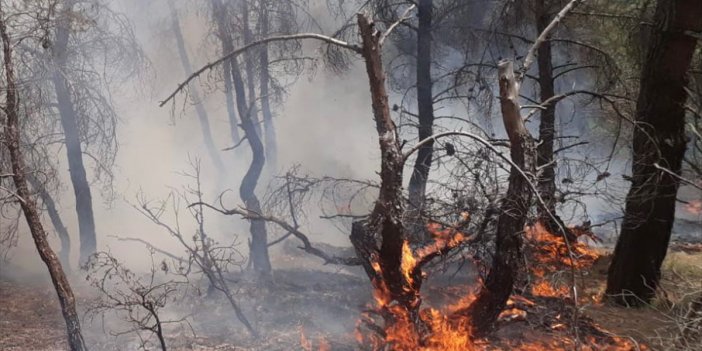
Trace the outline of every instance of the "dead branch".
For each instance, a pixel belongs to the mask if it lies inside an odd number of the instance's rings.
[[[335,38],[315,33],[300,33],[298,34],[275,36],[266,38],[252,42],[239,48],[204,66],[197,70],[189,76],[181,83],[177,87],[169,96],[159,103],[159,107],[162,107],[171,100],[189,84],[193,80],[203,74],[205,71],[210,70],[228,60],[234,58],[252,48],[273,42],[293,40],[310,39],[319,40],[326,43],[348,49],[360,54],[360,49],[357,45],[351,44]]]
[[[204,206],[225,215],[238,215],[247,220],[260,220],[276,224],[299,239],[303,245],[300,249],[308,253],[318,257],[324,260],[324,264],[331,264],[351,266],[356,266],[361,265],[361,261],[355,257],[339,257],[330,255],[317,248],[312,244],[307,235],[285,221],[273,216],[269,216],[244,209],[221,209],[206,203],[200,202],[189,204],[189,207],[196,206]]]

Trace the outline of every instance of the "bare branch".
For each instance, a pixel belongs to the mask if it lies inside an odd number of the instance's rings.
[[[281,41],[307,39],[313,39],[322,41],[329,44],[334,45],[351,50],[357,53],[361,50],[359,46],[345,42],[335,38],[315,33],[300,33],[290,35],[274,36],[255,41],[241,47],[202,67],[189,76],[181,83],[177,87],[168,97],[159,103],[159,107],[162,107],[171,100],[189,84],[193,80],[203,74],[205,71],[210,70],[226,61],[239,55],[254,47],[273,42]]]

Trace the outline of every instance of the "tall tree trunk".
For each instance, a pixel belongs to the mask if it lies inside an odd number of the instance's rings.
[[[232,84],[232,79],[231,64],[229,60],[223,64],[223,76],[225,91],[226,105],[230,128],[230,134],[234,145],[238,144],[240,140],[238,120],[236,113],[234,99],[234,92]],[[220,0],[211,0],[213,15],[217,28],[217,34],[222,46],[222,54],[226,55],[234,50],[232,39],[226,24],[226,9]]]
[[[240,196],[245,205],[247,210],[258,214],[262,213],[259,201],[255,193],[256,187],[265,163],[265,153],[263,144],[256,129],[255,123],[250,114],[251,110],[247,103],[245,88],[237,58],[232,58],[230,62],[233,82],[239,116],[244,133],[252,152],[252,163],[243,178],[239,190]],[[272,268],[269,257],[266,226],[264,221],[260,219],[250,219],[250,231],[251,235],[250,250],[250,257],[254,270],[263,278],[270,276]]]
[[[236,57],[232,57],[224,63],[226,72],[231,73],[231,79],[236,100],[236,107],[244,134],[252,151],[252,162],[243,179],[239,189],[240,196],[245,205],[247,210],[261,214],[260,202],[255,194],[255,190],[263,168],[265,164],[265,153],[263,144],[256,128],[256,121],[252,119],[250,114],[253,110],[249,105],[246,96],[246,87],[242,78],[240,68]],[[251,239],[250,246],[250,258],[254,269],[260,276],[265,278],[269,276],[272,270],[268,250],[267,233],[264,220],[250,219],[250,226]],[[215,19],[225,53],[233,51],[232,37],[226,24],[225,9],[221,0],[211,0]]]
[[[403,273],[402,267],[406,235],[402,220],[403,209],[402,190],[402,178],[404,162],[396,127],[390,115],[388,99],[385,83],[385,74],[382,62],[380,41],[373,24],[364,14],[358,14],[358,22],[362,43],[361,53],[364,59],[371,92],[373,114],[379,139],[379,146],[382,157],[380,174],[381,182],[378,198],[369,217],[365,232],[381,239],[380,248],[375,258],[370,259],[380,267],[372,274],[379,275],[380,280],[371,276],[375,290],[387,294],[384,298],[389,304],[383,308],[390,309],[393,301],[398,303],[416,327],[420,324],[419,311],[421,300],[419,293],[422,280],[420,271],[413,270],[410,277]],[[392,318],[386,318],[386,325],[392,322]]]
[[[84,166],[78,119],[71,96],[69,83],[64,74],[67,66],[67,53],[70,30],[70,16],[72,16],[73,0],[65,1],[65,7],[57,23],[56,32],[56,39],[54,45],[54,61],[55,65],[51,79],[55,90],[61,122],[64,134],[70,176],[76,200],[76,208],[79,228],[80,254],[80,263],[86,262],[90,255],[94,253],[97,245],[95,224],[92,203],[91,191]]]
[[[666,254],[674,219],[676,198],[679,182],[678,178],[668,173],[681,174],[681,164],[686,148],[685,123],[685,110],[687,74],[698,39],[687,33],[702,31],[702,7],[697,0],[659,0],[656,7],[655,25],[642,72],[637,108],[633,145],[632,184],[626,199],[625,216],[609,270],[606,293],[610,300],[620,304],[637,306],[647,303],[653,298],[660,279],[660,268]],[[658,166],[668,169],[662,171]]]
[[[30,192],[25,175],[27,168],[21,151],[20,142],[19,110],[11,46],[4,18],[4,12],[0,1],[0,36],[3,42],[3,51],[6,82],[6,92],[5,107],[6,121],[4,133],[4,141],[9,151],[13,174],[13,179],[19,201],[36,247],[41,258],[47,267],[54,287],[58,296],[67,329],[69,347],[73,351],[81,351],[86,350],[81,331],[80,322],[76,311],[74,295],[58,258],[51,248],[46,238],[46,234],[41,223],[36,203]]]
[[[465,312],[470,315],[475,335],[484,335],[493,328],[511,293],[522,264],[521,250],[523,241],[522,236],[532,196],[532,192],[529,181],[513,166],[510,171],[508,190],[502,201],[497,226],[495,253],[490,271],[485,282],[476,299]],[[510,140],[512,161],[528,175],[535,170],[535,144],[525,126],[520,113],[519,96],[519,84],[515,77],[512,61],[503,61],[498,64],[501,107],[504,125]]]
[[[38,193],[42,201],[45,206],[50,219],[57,233],[61,243],[61,250],[59,253],[60,260],[66,271],[70,271],[70,254],[71,246],[70,237],[67,228],[65,227],[52,197],[38,179],[31,173],[27,175],[27,179],[32,188]]]
[[[215,146],[212,135],[208,116],[200,97],[199,90],[195,87],[191,87],[190,92],[195,103],[195,109],[197,114],[203,137],[203,141],[214,164],[220,174],[224,173],[225,169],[218,150]],[[192,74],[193,70],[191,63],[189,59],[178,18],[178,13],[170,0],[168,3],[171,11],[172,21],[172,29],[174,33],[181,63],[186,75]]]
[[[419,0],[418,7],[418,15],[419,21],[417,33],[417,42],[416,83],[419,124],[418,129],[419,140],[424,140],[433,134],[434,113],[432,87],[433,83],[431,74],[432,12],[433,0]],[[433,151],[433,141],[422,146],[418,151],[408,188],[410,209],[409,217],[412,222],[411,227],[412,240],[416,242],[429,240],[421,219],[421,212],[424,206],[428,176],[431,167]]]
[[[539,218],[553,234],[558,225],[552,225],[552,219],[548,212],[555,215],[555,193],[556,189],[555,180],[554,142],[555,132],[555,121],[556,103],[550,103],[540,113],[539,137],[540,142],[537,148],[537,167],[542,167],[538,183],[538,190],[547,208],[539,208]],[[537,61],[539,73],[539,85],[541,102],[547,101],[555,95],[554,85],[551,41],[547,40],[538,48]],[[536,25],[537,33],[542,33],[551,21],[551,14],[545,0],[537,0],[535,13],[537,17]]]
[[[243,55],[245,61],[246,85],[248,93],[248,104],[249,114],[259,138],[263,137],[261,130],[261,124],[258,118],[258,114],[256,93],[255,89],[256,77],[254,65],[254,58],[253,53],[247,52]],[[242,20],[244,39],[244,45],[250,44],[254,39],[253,33],[250,26],[250,15],[249,0],[242,0]]]
[[[269,86],[270,82],[269,61],[269,52],[268,45],[264,45],[260,50],[260,88],[260,92],[261,106],[265,136],[265,144],[267,164],[269,169],[274,169],[277,165],[277,140],[272,111],[270,105],[270,97]],[[261,37],[267,37],[270,31],[269,16],[269,4],[267,0],[260,1],[260,27]]]

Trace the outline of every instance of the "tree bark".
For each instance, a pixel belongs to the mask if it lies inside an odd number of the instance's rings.
[[[4,135],[5,143],[8,149],[13,172],[13,179],[17,195],[26,220],[39,255],[47,267],[54,287],[58,296],[67,330],[69,347],[73,351],[82,351],[86,349],[81,332],[80,322],[76,311],[74,295],[59,260],[46,239],[46,234],[41,223],[36,203],[29,190],[25,174],[27,167],[21,151],[20,142],[19,110],[16,84],[12,59],[12,51],[2,9],[2,3],[0,3],[0,36],[3,42],[3,50],[6,85],[6,104],[5,108],[6,120]]]
[[[260,50],[260,91],[261,107],[265,137],[265,143],[267,166],[271,169],[275,169],[277,162],[277,140],[272,111],[270,105],[270,94],[269,87],[270,83],[269,60],[269,52],[268,45],[264,45]],[[267,0],[260,1],[260,15],[261,37],[267,37],[270,31],[269,16],[269,4]]]
[[[374,274],[369,274],[376,292],[383,294],[382,300],[386,301],[382,309],[390,309],[393,302],[398,303],[415,328],[420,325],[419,312],[421,301],[419,293],[422,281],[421,273],[418,265],[408,274],[403,274],[403,248],[406,243],[405,229],[402,222],[403,208],[402,186],[404,159],[396,129],[390,113],[381,54],[380,36],[376,31],[372,22],[364,14],[358,14],[358,23],[362,41],[361,55],[364,59],[371,92],[373,114],[379,139],[381,158],[381,183],[379,194],[364,231],[355,224],[352,240],[358,253],[369,251],[371,246],[375,246],[371,238],[381,238],[380,248],[369,257]],[[386,325],[392,323],[397,314],[385,310]],[[377,264],[377,269],[372,267]]]
[[[259,138],[263,137],[261,130],[261,123],[259,123],[258,116],[257,101],[255,88],[256,76],[254,66],[254,56],[250,51],[243,54],[246,77],[246,84],[248,91],[248,100],[249,114]],[[244,45],[250,44],[254,39],[253,33],[250,27],[250,15],[249,0],[242,0],[242,23],[243,29]]]
[[[622,305],[638,306],[646,304],[653,298],[660,279],[660,267],[666,255],[674,219],[676,198],[680,179],[658,168],[663,167],[676,175],[681,176],[681,164],[686,148],[684,105],[687,97],[685,89],[688,81],[687,73],[696,47],[697,39],[685,31],[698,32],[702,30],[702,8],[696,0],[661,0],[656,4],[655,25],[642,72],[637,108],[633,145],[632,184],[626,199],[625,213],[620,236],[617,242],[609,270],[606,293],[609,300]]]
[[[70,84],[66,78],[65,73],[68,58],[67,54],[70,31],[70,15],[74,4],[73,0],[68,0],[56,26],[56,39],[54,45],[54,61],[55,65],[51,79],[55,90],[61,122],[64,134],[70,176],[76,200],[76,208],[79,228],[80,254],[80,262],[86,262],[90,255],[96,251],[97,242],[91,191],[83,161],[83,156],[78,123],[78,118],[70,92]]]
[[[547,211],[555,215],[555,193],[556,189],[555,180],[554,142],[555,132],[556,103],[552,103],[547,105],[540,113],[539,136],[540,142],[537,148],[537,167],[542,167],[538,183],[538,189],[541,197],[544,201],[546,208],[539,208],[539,219],[546,225],[550,232],[555,233],[553,229],[558,226],[549,225],[552,221],[551,217]],[[537,61],[539,74],[538,78],[541,102],[547,101],[555,95],[552,58],[551,40],[545,40],[538,50]],[[542,33],[551,21],[551,15],[545,0],[537,0],[536,6],[536,25],[537,33]]]
[[[239,190],[240,196],[248,211],[261,214],[262,212],[255,190],[263,168],[265,164],[265,150],[251,115],[252,107],[247,104],[246,93],[237,58],[233,57],[230,62],[233,84],[241,126],[252,152],[252,163],[243,178]],[[264,220],[258,219],[250,219],[250,226],[251,239],[250,246],[250,257],[255,271],[263,278],[270,276],[272,269],[269,256],[267,241],[267,232]]]
[[[433,0],[418,0],[418,20],[417,40],[416,83],[419,126],[418,131],[419,140],[424,140],[433,134],[434,113],[432,87],[433,85],[431,73],[432,19],[432,12]],[[424,207],[427,182],[432,162],[434,141],[430,141],[421,147],[418,151],[408,188],[410,209],[409,217],[412,222],[412,241],[417,242],[427,241],[430,239],[421,219],[421,213]]]
[[[219,154],[219,150],[215,147],[208,116],[200,96],[198,89],[192,86],[190,92],[195,103],[194,105],[202,133],[204,143],[215,167],[220,174],[224,174],[225,170],[224,165]],[[172,29],[174,33],[181,63],[186,75],[191,74],[193,70],[188,54],[178,18],[178,13],[170,0],[168,3],[170,8],[172,19]]]
[[[493,329],[499,315],[511,294],[522,264],[521,251],[523,241],[522,234],[526,223],[526,219],[532,196],[532,191],[529,182],[519,170],[513,167],[510,171],[508,190],[502,201],[497,224],[496,247],[491,268],[486,280],[476,299],[466,310],[459,312],[470,316],[474,334],[480,336],[484,335]],[[535,172],[535,144],[523,121],[520,113],[519,96],[519,83],[515,78],[512,61],[503,61],[498,64],[501,107],[504,125],[510,140],[510,151],[512,161],[527,174]]]
[[[227,112],[229,120],[230,129],[230,133],[232,140],[234,146],[240,143],[239,124],[236,114],[234,99],[234,92],[232,82],[231,64],[230,59],[223,63],[223,75]],[[218,37],[221,43],[222,49],[222,54],[225,55],[233,51],[234,49],[232,38],[226,25],[226,9],[220,0],[211,0],[214,21],[216,22]]]
[[[70,271],[70,254],[71,246],[70,237],[67,229],[64,225],[53,199],[44,186],[35,176],[30,173],[27,175],[27,179],[32,188],[38,193],[42,201],[45,206],[50,219],[57,233],[61,243],[61,250],[59,253],[59,257],[62,264],[66,271]]]

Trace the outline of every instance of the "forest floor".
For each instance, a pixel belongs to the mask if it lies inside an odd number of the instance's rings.
[[[360,271],[324,267],[309,257],[299,256],[276,262],[276,267],[287,267],[276,272],[274,283],[264,288],[241,281],[238,292],[239,300],[252,302],[244,307],[252,322],[266,337],[256,340],[248,337],[222,298],[179,301],[177,308],[168,312],[174,315],[188,311],[192,312],[190,325],[169,325],[165,336],[171,350],[361,350],[353,335],[360,315],[372,301],[370,286]],[[645,345],[650,349],[665,349],[676,329],[676,321],[689,292],[699,291],[702,280],[702,253],[699,246],[674,245],[664,265],[663,290],[669,301],[678,302],[674,305],[663,302],[667,298],[660,298],[651,306],[640,309],[626,309],[609,306],[598,302],[604,286],[609,256],[605,253],[586,271],[580,272],[582,322],[586,321],[603,336],[615,335],[632,343],[620,349],[615,345],[595,349],[624,350],[635,344]],[[8,274],[9,268],[0,270],[0,350],[66,350],[65,331],[58,304],[52,289],[45,283],[31,282]],[[503,322],[494,339],[482,341],[483,348],[509,350],[572,349],[572,333],[564,307],[568,300],[564,297],[556,299],[530,298],[537,306],[528,309],[526,315]],[[133,333],[115,336],[114,332],[129,327],[107,318],[84,321],[86,339],[92,350],[136,350],[140,343]],[[458,298],[475,279],[474,274],[455,275],[450,271],[429,280],[425,285],[424,296],[431,296],[424,304],[439,306],[446,301]],[[75,289],[79,306],[86,306],[95,293],[76,277]],[[153,337],[149,349],[157,349]]]

